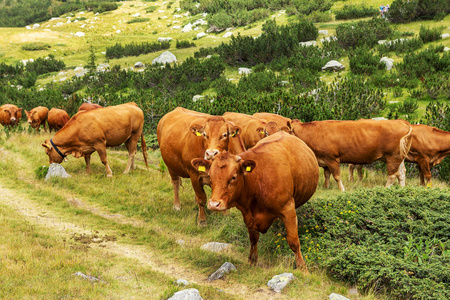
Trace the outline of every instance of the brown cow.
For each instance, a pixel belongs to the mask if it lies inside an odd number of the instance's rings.
[[[258,258],[257,247],[260,232],[265,234],[275,219],[280,218],[286,226],[287,241],[296,258],[296,265],[307,271],[306,265],[302,257],[298,233],[297,215],[295,210],[309,200],[314,193],[317,187],[319,176],[318,162],[314,154],[302,140],[284,132],[280,132],[262,140],[253,148],[237,156],[227,153],[222,153],[216,156],[212,162],[199,158],[192,160],[192,165],[200,172],[204,172],[210,174],[212,193],[208,205],[209,210],[222,211],[235,207],[241,211],[248,230],[251,243],[249,262],[255,266]]]
[[[411,134],[412,128],[408,122],[401,120],[385,120],[381,121],[371,120],[347,121],[316,121],[308,123],[302,123],[297,120],[292,120],[291,127],[294,135],[303,140],[313,151],[318,159],[319,165],[324,168],[325,182],[325,187],[329,187],[329,178],[331,173],[337,182],[341,191],[345,190],[341,180],[339,163],[368,164],[381,159],[385,160],[387,165],[388,179],[385,187],[392,185],[396,177],[399,181],[400,185],[405,186],[405,181],[404,166],[403,162],[408,152],[411,145]]]
[[[103,107],[97,104],[90,103],[86,103],[86,102],[82,104],[81,105],[78,110],[78,112],[83,111],[88,111],[93,110],[99,108],[103,108]]]
[[[47,120],[50,132],[51,132],[53,128],[55,131],[59,131],[69,120],[70,118],[67,112],[64,110],[56,108],[53,108],[49,111]]]
[[[174,210],[180,210],[181,206],[179,196],[180,177],[185,178],[190,178],[195,192],[197,203],[199,207],[198,217],[197,221],[199,226],[206,226],[206,218],[204,208],[207,199],[202,185],[209,184],[209,177],[198,173],[191,165],[191,160],[195,158],[202,157],[206,159],[211,159],[217,154],[226,150],[230,150],[234,153],[239,153],[245,151],[240,135],[240,129],[224,119],[222,116],[213,116],[193,111],[179,107],[162,117],[157,126],[157,136],[162,157],[169,171],[174,189]]]
[[[16,105],[10,104],[5,104],[1,106],[0,107],[0,124],[1,124],[5,127],[13,127],[19,124],[20,121],[22,117],[22,108],[18,108]]]
[[[29,123],[31,127],[36,129],[36,132],[40,131],[39,130],[40,125],[43,124],[45,133],[47,131],[46,124],[47,119],[49,111],[47,107],[39,106],[35,108],[34,108],[29,111],[24,110],[27,117],[27,118],[28,125]]]
[[[267,122],[273,121],[277,124],[281,131],[284,131],[288,133],[292,133],[291,130],[291,119],[283,117],[283,116],[271,113],[266,113],[262,112],[264,113],[256,113],[252,116]]]
[[[230,112],[226,112],[223,116],[226,120],[231,122],[242,129],[241,136],[244,143],[246,149],[249,149],[255,146],[257,142],[266,137],[281,130],[275,122],[266,122],[262,120],[246,114],[240,113]]]
[[[131,168],[135,169],[135,156],[139,139],[141,136],[142,149],[145,162],[148,168],[146,146],[143,134],[144,117],[144,113],[134,102],[129,103],[113,106],[97,111],[89,111],[77,114],[71,118],[65,126],[54,135],[52,139],[46,141],[42,144],[49,158],[50,163],[61,163],[66,156],[71,154],[77,158],[84,156],[86,163],[86,171],[90,174],[90,157],[93,152],[97,151],[103,164],[105,165],[108,177],[114,176],[107,162],[106,147],[114,147],[125,143],[129,154],[128,164],[125,169],[124,173],[128,173]]]
[[[405,161],[418,164],[420,177],[420,185],[424,185],[431,186],[431,173],[430,169],[441,162],[446,156],[450,155],[450,132],[444,131],[437,128],[425,125],[412,125],[412,130],[411,137],[412,141],[411,146]],[[353,180],[353,169],[356,168],[360,181],[362,178],[362,165],[349,165],[349,174],[350,180]]]

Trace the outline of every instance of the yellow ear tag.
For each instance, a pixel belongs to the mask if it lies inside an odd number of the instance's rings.
[[[196,135],[200,137],[202,134],[197,131],[196,130]]]
[[[251,171],[251,167],[249,166],[247,166],[246,169],[247,172],[250,172]]]
[[[198,171],[203,172],[207,171],[206,170],[205,166],[199,166],[198,169]]]
[[[237,135],[237,131],[235,131],[232,135],[232,137],[235,137]]]
[[[260,132],[263,136],[265,134],[264,131],[260,131]]]

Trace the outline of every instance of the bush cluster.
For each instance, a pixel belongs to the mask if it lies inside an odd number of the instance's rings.
[[[448,0],[394,0],[391,5],[389,11],[386,16],[389,20],[394,23],[406,23],[422,19],[430,20],[431,19],[441,19],[450,13],[450,7],[448,4]]]
[[[412,52],[422,48],[423,44],[423,43],[422,39],[418,38],[414,38],[410,39],[400,39],[389,41],[385,43],[378,46],[378,50],[380,54],[384,55],[390,52],[395,52],[397,55],[408,52]]]
[[[349,57],[350,65],[350,70],[355,74],[361,74],[370,75],[376,72],[376,71],[384,69],[384,64],[380,61],[381,57],[379,54],[375,54],[367,47],[358,47],[350,53]]]
[[[387,189],[379,187],[372,189],[363,189],[340,195],[331,201],[327,198],[317,198],[298,209],[299,236],[303,255],[307,260],[327,269],[330,274],[340,280],[345,280],[357,285],[361,291],[384,292],[395,298],[410,299],[448,299],[450,295],[450,270],[447,266],[450,262],[450,242],[448,234],[450,227],[450,206],[448,190],[426,189],[419,187],[393,188]],[[284,233],[284,228],[280,226],[278,231]]]
[[[106,48],[106,56],[108,59],[119,58],[126,56],[138,56],[144,54],[155,52],[166,49],[170,48],[170,42],[157,42],[151,43],[147,42],[143,42],[139,44],[133,42],[129,44],[124,45],[117,43],[113,46]]]
[[[441,35],[444,29],[444,27],[440,27],[432,28],[426,27],[422,25],[421,26],[419,32],[419,38],[425,43],[432,42],[441,39]]]
[[[132,19],[128,21],[127,20],[127,24],[131,24],[136,23],[146,22],[150,20],[150,18],[134,18]]]
[[[428,49],[421,51],[417,53],[408,53],[404,55],[403,62],[396,65],[398,69],[405,77],[410,77],[423,78],[427,74],[439,72],[449,72],[450,68],[450,53],[446,52],[442,53],[444,48],[442,45],[437,47],[429,47]]]
[[[192,42],[185,40],[177,40],[176,43],[176,48],[179,49],[185,48],[196,47],[196,44]]]
[[[231,41],[227,44],[223,43],[217,47],[217,51],[221,56],[225,62],[231,65],[244,65],[253,66],[262,63],[268,63],[277,58],[284,57],[291,57],[299,47],[299,42],[313,40],[317,38],[318,34],[318,30],[311,21],[303,20],[298,23],[292,25],[282,26],[277,26],[275,21],[267,21],[262,28],[263,32],[257,39],[250,36],[243,37],[239,35],[236,37],[232,36]]]
[[[38,75],[44,74],[46,73],[59,71],[65,68],[65,64],[62,60],[58,60],[54,57],[55,56],[51,54],[46,58],[38,58],[32,62],[28,62],[25,67],[25,68],[27,72],[32,72]]]
[[[46,50],[50,49],[51,46],[48,44],[39,42],[35,42],[33,43],[28,43],[21,46],[21,49],[27,51],[35,51]]]
[[[339,43],[342,47],[346,49],[350,48],[354,48],[365,45],[371,48],[377,44],[378,40],[382,40],[387,38],[392,32],[392,30],[387,22],[382,18],[373,18],[372,20],[366,21],[360,21],[356,23],[343,23],[338,25],[336,29],[336,34]]]
[[[344,20],[361,18],[370,17],[374,17],[378,16],[379,12],[378,8],[368,7],[364,5],[363,6],[349,5],[344,5],[343,9],[339,10],[335,12],[335,19],[338,20]]]

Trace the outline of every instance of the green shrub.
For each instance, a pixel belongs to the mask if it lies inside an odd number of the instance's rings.
[[[352,51],[349,56],[350,69],[353,73],[357,74],[361,74],[370,75],[376,72],[376,71],[384,69],[384,64],[380,61],[381,57],[375,54],[367,47],[359,47]]]
[[[395,86],[393,90],[393,96],[396,98],[401,97],[403,94],[403,89],[399,86]]]
[[[220,30],[223,30],[233,25],[233,18],[229,15],[227,14],[225,10],[220,10],[219,12],[213,15],[208,15],[207,19],[209,24],[215,26]]]
[[[415,21],[415,20],[426,19],[430,20],[436,17],[439,19],[446,15],[446,14],[450,13],[450,5],[448,4],[448,0],[394,0],[391,5],[389,11],[386,16],[391,22],[396,23],[405,23]]]
[[[156,6],[148,6],[145,10],[146,13],[151,13],[155,11],[158,7]]]
[[[34,42],[32,43],[28,43],[21,46],[21,49],[27,51],[34,51],[47,50],[51,48],[52,47],[48,44],[39,42]]]
[[[190,42],[186,40],[177,40],[176,43],[176,48],[179,49],[194,47],[196,47],[196,44],[192,42]]]
[[[25,67],[26,71],[34,73],[38,75],[41,75],[46,73],[59,71],[65,68],[65,64],[62,60],[58,60],[54,57],[55,56],[51,54],[46,58],[38,58],[32,62],[28,62]]]
[[[369,47],[372,47],[378,43],[378,40],[382,40],[387,38],[392,32],[392,30],[387,22],[382,18],[373,18],[372,20],[366,21],[360,21],[356,23],[347,23],[339,24],[336,29],[336,34],[339,43],[342,47],[346,49],[350,48],[354,48],[365,45]]]
[[[143,54],[151,53],[170,48],[170,42],[157,42],[151,43],[147,42],[143,42],[139,44],[133,42],[124,46],[118,43],[110,47],[106,47],[106,57],[109,59],[116,58],[120,58],[124,56],[137,56]]]
[[[134,18],[132,19],[128,21],[127,20],[127,24],[131,24],[136,23],[146,22],[150,20],[150,18]]]
[[[44,179],[46,176],[48,172],[48,168],[50,167],[43,165],[45,166],[41,166],[36,169],[35,170],[35,174],[37,179]]]
[[[391,298],[408,299],[448,299],[450,295],[449,281],[450,273],[448,266],[450,262],[450,243],[448,233],[450,229],[450,190],[426,189],[421,187],[389,188],[378,187],[373,189],[361,189],[350,193],[340,194],[332,201],[328,198],[316,198],[298,209],[299,236],[303,254],[307,262],[316,264],[328,270],[329,274],[339,280],[344,280],[356,285],[360,291],[371,291],[389,294]],[[274,231],[285,232],[280,224]]]
[[[444,27],[440,27],[432,28],[426,27],[422,25],[421,25],[419,33],[419,38],[425,43],[431,42],[434,41],[441,39],[441,35],[444,29]]]
[[[416,53],[407,53],[404,57],[401,63],[397,64],[397,68],[404,76],[408,77],[412,77],[421,78],[428,74],[439,72],[448,72],[450,69],[450,53],[445,51],[442,55],[439,53],[443,52],[443,46],[439,46],[437,47],[430,47],[420,52]]]
[[[335,19],[338,20],[344,20],[361,18],[370,17],[374,17],[378,16],[379,12],[380,11],[376,8],[372,7],[368,7],[364,5],[360,6],[354,5],[344,5],[343,9],[340,10],[335,12]]]
[[[422,39],[418,38],[413,38],[411,39],[400,39],[389,41],[385,43],[378,46],[378,51],[383,54],[389,53],[390,52],[394,52],[398,55],[402,53],[412,52],[422,48],[423,44]]]
[[[309,18],[315,22],[328,22],[332,21],[332,17],[330,13],[329,12],[313,11],[309,16]]]
[[[431,99],[436,99],[440,98],[445,99],[450,99],[450,76],[448,72],[439,72],[435,74],[431,73],[425,74],[422,79],[422,83],[423,89]]]
[[[419,107],[417,100],[413,99],[405,99],[399,109],[399,112],[407,114],[413,114]]]
[[[93,10],[94,13],[102,13],[108,11],[116,10],[118,7],[117,3],[111,2],[101,2],[100,5],[96,4],[96,6]]]

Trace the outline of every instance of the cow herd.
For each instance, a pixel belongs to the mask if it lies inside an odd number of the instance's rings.
[[[289,247],[294,252],[297,267],[307,270],[301,254],[298,232],[296,209],[311,198],[317,188],[320,165],[324,170],[326,188],[332,175],[341,191],[345,190],[341,180],[340,163],[349,163],[351,170],[356,166],[359,173],[362,165],[381,160],[386,163],[388,176],[386,187],[392,185],[397,178],[400,185],[405,186],[405,172],[404,161],[418,163],[421,185],[431,184],[430,167],[440,163],[450,152],[450,133],[430,126],[414,125],[402,120],[317,121],[305,123],[269,113],[257,113],[252,116],[240,113],[228,112],[221,116],[214,116],[178,107],[161,118],[157,127],[157,137],[162,157],[170,175],[174,190],[174,210],[181,210],[179,191],[182,178],[189,178],[193,187],[198,207],[198,226],[206,226],[205,205],[211,211],[224,211],[234,207],[240,210],[248,230],[251,245],[249,263],[257,264],[257,245],[260,233],[265,233],[276,219],[281,219],[285,225]],[[113,175],[107,161],[106,147],[116,146],[125,143],[129,156],[125,174],[135,167],[134,161],[138,142],[140,137],[145,162],[147,166],[146,144],[143,136],[144,112],[133,102],[105,108],[86,103],[80,107],[79,112],[70,119],[65,111],[54,108],[37,107],[26,112],[28,124],[37,130],[48,121],[49,130],[55,129],[57,133],[42,144],[50,162],[61,163],[67,155],[84,158],[86,162],[86,172],[90,173],[90,155],[97,151],[109,177]],[[15,126],[21,118],[22,109],[14,105],[6,104],[0,107],[0,123],[4,126]],[[203,186],[209,185],[212,190],[209,202]]]

